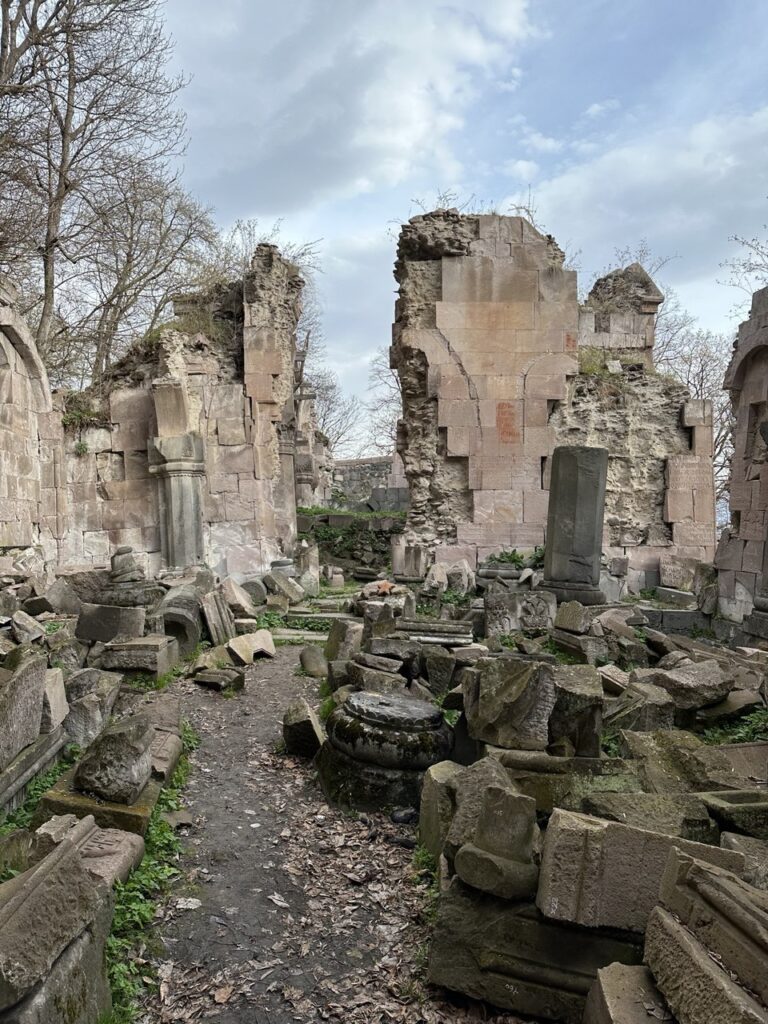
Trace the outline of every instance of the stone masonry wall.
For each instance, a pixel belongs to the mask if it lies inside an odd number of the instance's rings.
[[[749,318],[740,325],[731,361],[723,385],[730,392],[735,422],[730,491],[731,525],[721,535],[716,556],[721,614],[740,622],[756,603],[762,613],[768,610],[768,545],[766,541],[768,518],[768,286],[754,293]]]
[[[39,544],[47,561],[64,565],[104,565],[117,546],[131,545],[148,570],[203,560],[222,573],[267,569],[271,560],[290,550],[296,533],[294,485],[295,413],[293,386],[295,339],[302,284],[297,268],[283,259],[272,245],[258,247],[248,274],[217,308],[221,330],[210,336],[166,330],[154,346],[140,344],[77,404],[90,414],[63,428],[64,396],[52,395],[29,332],[14,310],[12,290],[0,289],[0,357],[5,359],[0,425],[0,487],[5,489],[0,506],[0,545],[5,551]]]
[[[654,313],[663,297],[643,269],[636,264],[599,280],[584,307],[578,306],[576,272],[563,268],[564,255],[551,236],[544,236],[523,218],[441,211],[413,218],[401,231],[395,275],[400,287],[390,357],[402,385],[404,410],[397,441],[412,496],[406,531],[410,541],[430,545],[440,561],[466,557],[473,563],[505,548],[529,549],[543,543],[547,512],[549,456],[565,438],[599,440],[611,450],[613,484],[606,545],[627,550],[632,567],[645,570],[658,564],[660,550],[705,558],[714,552],[714,505],[711,457],[711,410],[687,401],[686,392],[651,376]],[[635,390],[637,398],[617,403],[610,389],[594,390],[579,375],[579,355],[589,349],[598,352],[601,378],[608,366],[617,379],[615,391]],[[643,425],[645,400],[652,400],[653,426]],[[630,501],[624,495],[627,489],[638,492]]]

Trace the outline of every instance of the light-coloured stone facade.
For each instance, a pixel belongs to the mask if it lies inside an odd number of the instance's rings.
[[[208,298],[208,312],[221,330],[193,333],[164,330],[153,344],[139,343],[97,385],[74,402],[51,392],[30,333],[16,312],[10,287],[0,290],[0,348],[5,361],[0,446],[0,544],[10,565],[16,549],[38,545],[47,563],[63,566],[105,564],[118,546],[132,545],[147,572],[204,562],[223,573],[260,571],[292,548],[296,533],[296,484],[294,479],[297,444],[303,446],[312,412],[296,396],[294,385],[295,332],[303,283],[297,268],[281,257],[274,246],[260,245],[242,281]],[[324,442],[313,435],[311,449],[302,451],[308,477],[322,489],[319,465],[329,462]],[[185,299],[178,311],[188,314],[199,307],[200,299]]]
[[[756,605],[763,614],[768,608],[767,526],[768,520],[768,287],[754,292],[749,318],[740,325],[733,353],[723,385],[730,392],[734,416],[733,453],[731,464],[730,499],[731,522],[721,535],[715,560],[718,576],[720,612],[726,617],[740,622]]]
[[[654,570],[662,552],[707,559],[714,553],[714,491],[711,454],[712,417],[707,403],[691,403],[684,388],[651,375],[655,312],[663,296],[637,264],[599,280],[585,305],[578,304],[576,271],[566,269],[559,245],[522,218],[440,211],[413,218],[401,231],[395,275],[400,286],[390,359],[401,380],[404,408],[397,441],[412,495],[406,534],[412,542],[433,546],[437,560],[451,561],[466,556],[472,564],[504,549],[529,550],[545,542],[550,455],[557,444],[602,444],[610,449],[604,544],[611,554],[627,554],[632,568]],[[608,379],[615,374],[615,384],[589,396],[589,378]],[[644,400],[633,397],[639,377],[646,381],[636,394],[653,397],[654,415],[650,416]],[[593,363],[596,352],[598,365],[585,374],[579,363]],[[641,495],[635,505],[628,495]]]

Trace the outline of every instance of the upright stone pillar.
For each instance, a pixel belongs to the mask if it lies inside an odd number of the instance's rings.
[[[296,447],[293,433],[290,429],[283,428],[278,434],[279,474],[274,484],[275,523],[282,542],[282,552],[287,555],[292,555],[297,534],[296,513],[295,460]]]
[[[202,480],[205,474],[204,452],[202,436],[189,432],[178,436],[154,439],[150,455],[150,473],[158,479],[159,491],[161,549],[164,562],[168,568],[181,568],[204,563]]]
[[[554,591],[559,601],[577,600],[584,604],[602,603],[605,599],[599,587],[608,457],[608,449],[582,446],[559,446],[554,449],[549,494],[543,587]]]

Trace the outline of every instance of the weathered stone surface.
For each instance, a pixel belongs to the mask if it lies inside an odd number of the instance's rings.
[[[493,583],[486,591],[484,598],[486,621],[486,635],[490,637],[512,634],[519,631],[539,632],[551,628],[554,622],[557,606],[556,597],[549,591],[511,591],[501,584]]]
[[[202,637],[202,620],[200,604],[200,595],[193,586],[179,586],[171,589],[161,598],[152,615],[161,621],[152,627],[159,632],[164,632],[177,640],[182,657],[188,656],[199,647]]]
[[[326,724],[327,735],[331,744],[354,759],[390,768],[421,771],[445,758],[451,749],[452,737],[439,709],[427,703],[410,700],[395,694],[353,693],[343,705],[332,712]]]
[[[30,643],[42,639],[46,633],[41,625],[33,617],[23,610],[17,610],[11,618],[11,628],[13,636],[17,643],[21,644]]]
[[[291,705],[286,711],[283,718],[283,737],[287,753],[307,758],[311,758],[315,756],[325,740],[325,732],[315,712],[306,701],[302,699]]]
[[[639,945],[625,936],[573,927],[543,919],[533,906],[499,899],[471,889],[455,878],[441,895],[430,953],[428,976],[430,982],[533,1018],[580,1024],[587,994],[598,969],[615,962],[637,964],[640,959]]]
[[[495,659],[480,659],[473,669],[465,669],[463,683],[465,712],[470,734],[473,738],[502,747],[536,750],[545,750],[549,742],[549,719],[555,705],[554,679],[543,671],[549,666],[502,657]]]
[[[448,589],[463,596],[472,593],[475,588],[475,574],[467,559],[465,558],[457,561],[448,566],[447,573]]]
[[[717,748],[705,744],[696,736],[681,730],[664,730],[652,733],[644,733],[627,731],[620,733],[620,746],[629,756],[637,761],[645,792],[658,793],[686,793],[738,787],[741,781],[730,762]]]
[[[559,446],[553,449],[547,527],[547,542],[545,552],[544,585],[566,583],[566,589],[582,586],[587,590],[597,590],[599,582],[608,459],[608,449],[583,446]],[[562,593],[560,599],[567,600],[567,593]],[[587,599],[588,603],[597,603],[597,599]],[[578,599],[585,603],[583,596]]]
[[[286,597],[290,604],[299,604],[305,597],[305,593],[299,584],[293,579],[277,569],[274,570],[264,575],[262,581],[268,592],[280,595]]]
[[[300,653],[300,660],[301,666],[306,674],[311,677],[321,679],[326,677],[328,673],[328,663],[321,647],[316,644],[309,644],[302,649]]]
[[[236,634],[234,619],[233,615],[222,594],[218,590],[202,595],[200,599],[203,615],[210,635],[214,645],[223,645]]]
[[[64,615],[79,615],[82,606],[82,602],[73,587],[63,577],[59,577],[46,591],[45,596],[54,612]]]
[[[500,762],[496,759],[484,757],[469,766],[464,768],[446,783],[453,797],[454,812],[443,845],[443,851],[451,869],[458,849],[466,843],[474,841],[483,807],[483,796],[487,788],[493,786],[515,792],[514,787]]]
[[[755,889],[731,872],[700,861],[675,848],[669,856],[660,891],[660,903],[690,930],[703,946],[717,955],[724,968],[737,976],[740,983],[766,1005],[768,998],[768,894]]]
[[[45,687],[43,697],[43,706],[40,730],[43,734],[51,732],[64,722],[69,712],[69,708],[64,683],[63,672],[59,667],[45,671]]]
[[[675,836],[696,842],[718,845],[719,828],[710,816],[702,800],[692,794],[662,795],[651,793],[592,793],[582,800],[582,810],[586,813],[604,819],[671,836]]]
[[[650,911],[657,904],[659,888],[670,851],[674,845],[703,860],[739,871],[743,866],[743,858],[734,852],[579,814],[557,809],[550,819],[545,835],[537,902],[537,906],[546,916],[591,927],[613,927],[643,933]]]
[[[632,730],[642,732],[654,732],[658,730],[669,730],[674,727],[675,705],[671,696],[664,690],[650,683],[632,682],[626,688],[620,697],[604,710],[603,721],[604,728],[612,730]]]
[[[140,638],[144,632],[146,611],[143,607],[123,607],[84,603],[80,612],[75,634],[78,639],[89,641],[100,641],[107,642],[117,637],[126,638]]]
[[[444,648],[437,646],[433,646],[424,651],[422,659],[423,667],[431,693],[439,697],[444,695],[454,686],[454,675],[457,664],[456,656]]]
[[[354,621],[342,619],[335,619],[332,623],[324,650],[327,662],[348,660],[361,649],[363,630],[363,624]],[[381,653],[376,651],[372,653]]]
[[[276,652],[272,635],[268,629],[260,629],[253,633],[241,635],[228,641],[226,648],[235,663],[242,665],[249,665],[258,658],[265,657],[274,657]]]
[[[650,683],[667,691],[679,709],[693,709],[715,704],[723,699],[733,687],[733,678],[724,673],[716,660],[695,662],[688,660],[681,660],[672,668],[636,669],[630,675],[630,681]]]
[[[585,634],[589,632],[592,622],[592,618],[588,610],[579,601],[566,601],[558,606],[554,624],[556,628],[578,634]]]
[[[442,595],[448,589],[448,576],[446,566],[439,562],[429,566],[422,588],[424,595],[438,596]]]
[[[403,692],[407,681],[403,676],[396,672],[390,672],[368,667],[356,661],[349,661],[347,665],[347,671],[348,683],[359,690],[366,690],[371,692],[384,694],[388,693],[399,694]]]
[[[768,890],[768,841],[734,833],[722,832],[720,836],[720,844],[722,848],[742,853],[745,859],[745,867],[741,873],[744,880],[750,885],[763,890]]]
[[[764,789],[748,789],[714,792],[703,792],[699,795],[710,813],[724,830],[736,831],[760,839],[768,840],[768,792]]]
[[[178,643],[175,638],[165,635],[148,635],[142,637],[124,640],[116,639],[106,643],[99,659],[102,667],[111,670],[116,669],[151,674],[157,677],[164,675],[172,669],[179,661],[179,652]]]
[[[147,716],[143,713],[124,717],[106,728],[91,746],[78,764],[74,778],[76,788],[111,802],[131,804],[135,802],[150,779],[152,768],[151,748],[154,737],[154,731]]]
[[[242,589],[247,593],[252,603],[256,607],[260,607],[266,603],[267,595],[267,590],[260,578],[255,577],[244,580],[241,585]]]
[[[6,768],[23,749],[36,740],[41,730],[47,666],[45,659],[30,652],[15,670],[0,669],[0,771]]]
[[[765,1024],[767,1017],[765,1009],[753,998],[716,963],[707,949],[679,922],[661,907],[656,907],[650,915],[646,933],[644,957],[652,972],[657,985],[679,1024]]]
[[[349,662],[345,660],[336,660],[328,663],[328,672],[327,679],[329,688],[333,692],[349,685],[348,668]]]
[[[554,688],[555,702],[549,718],[549,743],[556,743],[564,738],[568,740],[577,756],[596,757],[600,756],[600,742],[602,730],[603,690],[600,678],[595,668],[587,665],[556,665],[541,667],[541,676],[550,680]]]
[[[45,641],[49,651],[49,663],[54,663],[63,670],[66,679],[71,673],[78,671],[85,665],[89,649],[87,644],[78,640],[66,629],[62,629],[50,636],[46,636]]]
[[[38,864],[0,886],[0,1010],[6,1010],[28,995],[38,983],[46,977],[56,961],[71,943],[94,922],[104,904],[109,905],[110,897],[106,887],[96,882],[84,869],[78,851],[72,843],[64,841]]]
[[[429,767],[425,773],[421,794],[419,824],[419,843],[426,848],[437,862],[442,854],[445,841],[455,808],[455,780],[463,768],[454,761],[441,761]]]
[[[92,796],[73,787],[75,768],[63,774],[50,790],[43,794],[33,819],[33,827],[37,827],[53,815],[75,814],[79,819],[91,814],[100,828],[115,828],[143,836],[146,832],[152,812],[158,799],[162,786],[159,780],[151,778],[133,804],[113,802]]]
[[[145,848],[144,841],[141,836],[115,829],[100,829],[91,815],[79,819],[70,814],[53,816],[34,832],[34,858],[37,863],[63,841],[71,842],[77,849],[83,866],[90,875],[111,885],[117,880],[125,881],[142,860]]]
[[[631,966],[615,963],[600,969],[587,997],[582,1024],[648,1024],[652,1021],[672,1021],[664,1000],[656,987],[653,977],[645,966]]]
[[[194,676],[193,680],[197,685],[220,692],[242,690],[245,685],[245,676],[244,672],[232,666],[228,668],[218,669],[212,668],[203,670]]]

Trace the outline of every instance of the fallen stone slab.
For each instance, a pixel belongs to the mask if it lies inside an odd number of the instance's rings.
[[[74,788],[73,782],[76,769],[72,768],[61,776],[51,789],[45,792],[41,798],[32,823],[35,828],[54,815],[74,814],[79,819],[91,814],[100,828],[114,828],[144,836],[153,810],[158,799],[163,784],[151,777],[135,802],[129,805],[94,798]]]
[[[615,963],[600,969],[587,997],[582,1024],[650,1024],[654,1021],[673,1023],[672,1018],[649,970],[643,966],[631,966]]]
[[[588,665],[542,666],[541,675],[551,679],[555,695],[555,702],[549,718],[549,743],[553,744],[562,739],[568,740],[576,756],[599,757],[601,748],[602,721],[604,697],[602,683],[596,669]]]
[[[71,842],[77,849],[83,866],[88,873],[111,886],[116,881],[125,881],[143,859],[145,844],[141,836],[116,829],[103,829],[98,827],[92,815],[78,820],[73,814],[52,817],[34,832],[34,859],[39,861],[63,841]]]
[[[331,624],[324,650],[325,655],[328,662],[340,660],[349,660],[361,649],[363,632],[363,624],[346,619],[334,619]]]
[[[172,778],[183,752],[183,743],[180,737],[174,733],[155,729],[151,747],[151,773],[153,778],[166,784]]]
[[[533,905],[499,899],[474,890],[454,878],[440,897],[430,952],[428,971],[429,982],[535,1019],[581,1024],[586,998],[599,969],[613,963],[639,964],[641,958],[640,941],[625,935],[575,927],[543,918]]]
[[[310,759],[315,756],[326,739],[325,732],[316,713],[303,698],[287,708],[283,718],[283,737],[287,753]]]
[[[145,713],[126,716],[109,725],[87,750],[78,764],[74,776],[75,789],[98,797],[106,801],[131,805],[135,802],[150,779],[152,768],[151,746],[156,734]]]
[[[22,610],[18,610],[11,616],[11,631],[16,642],[20,644],[32,643],[42,639],[45,635],[45,631],[38,621],[26,612]]]
[[[744,880],[750,885],[763,890],[768,890],[768,841],[729,832],[722,832],[720,836],[720,844],[722,848],[736,851],[742,853],[745,859],[745,867],[741,874]]]
[[[464,706],[470,737],[499,747],[515,749],[545,750],[549,742],[549,720],[556,700],[553,676],[548,667],[534,662],[521,662],[516,659],[502,657],[479,659],[473,668],[465,669],[463,675]]]
[[[548,815],[556,806],[580,811],[582,799],[593,793],[637,793],[643,790],[639,764],[627,759],[609,758],[560,757],[538,752],[519,750],[506,750],[488,746],[487,753],[502,764],[516,787],[536,800],[537,811]]]
[[[610,654],[609,646],[606,640],[602,637],[570,633],[563,630],[556,629],[551,632],[551,639],[560,650],[570,655],[581,664],[595,665],[600,661],[607,661]]]
[[[430,853],[437,864],[442,855],[445,841],[455,812],[456,784],[457,778],[464,769],[454,761],[441,761],[431,766],[426,770],[421,793],[419,823],[419,841]]]
[[[734,831],[768,841],[768,791],[757,789],[746,789],[715,792],[701,792],[699,795],[710,813],[724,830]]]
[[[725,969],[737,977],[740,983],[766,1005],[768,998],[768,894],[751,886],[731,872],[700,861],[674,847],[670,854],[660,888],[660,901],[663,907],[675,916],[698,940],[705,948],[712,951]]]
[[[651,669],[636,669],[630,675],[630,681],[650,683],[667,691],[675,702],[676,707],[683,710],[700,708],[715,704],[724,699],[733,687],[733,678],[724,673],[716,660],[696,662],[683,662],[670,669],[655,668]]]
[[[590,927],[612,927],[642,933],[645,929],[649,914],[658,901],[659,888],[671,848],[675,846],[707,862],[741,871],[744,865],[743,857],[730,851],[563,810],[558,808],[552,814],[545,835],[538,891],[536,899],[537,907],[548,917]]]
[[[65,720],[69,712],[69,706],[66,696],[63,673],[60,668],[46,669],[45,678],[45,687],[43,697],[43,705],[40,729],[41,733],[48,733],[59,727]]]
[[[718,845],[719,829],[716,823],[709,815],[703,801],[693,794],[664,795],[649,793],[593,793],[583,798],[581,810],[586,814],[638,828],[707,844]]]
[[[25,747],[0,773],[0,812],[15,806],[20,802],[26,785],[55,764],[61,751],[70,740],[62,726],[49,733],[40,735],[32,744]]]
[[[201,609],[213,644],[217,646],[226,644],[227,641],[236,635],[236,630],[233,615],[222,594],[216,590],[200,596]]]
[[[17,756],[40,736],[45,689],[47,665],[45,659],[30,652],[22,652],[18,666],[11,670],[6,668],[0,669],[0,763],[0,771],[8,767]]]
[[[165,593],[156,606],[150,616],[150,632],[164,633],[175,638],[178,644],[180,655],[185,658],[199,647],[202,637],[203,627],[199,592],[192,586],[178,586],[172,588]]]
[[[768,741],[754,741],[746,743],[722,744],[714,747],[730,764],[736,776],[745,780],[751,785],[765,787],[768,783]]]
[[[75,634],[77,639],[93,642],[97,641],[108,642],[117,637],[128,638],[142,637],[144,632],[146,612],[144,607],[129,607],[84,603],[79,614]]]
[[[501,763],[497,759],[484,757],[467,767],[461,768],[457,774],[449,778],[447,784],[453,810],[443,848],[448,864],[452,869],[454,859],[461,846],[474,841],[478,831],[480,818],[483,810],[483,800],[486,789],[490,787],[505,789],[512,793],[516,791]]]
[[[767,1024],[768,1012],[732,978],[713,958],[710,951],[700,943],[690,931],[667,911],[657,906],[650,915],[646,932],[644,957],[661,992],[679,1024]]]
[[[288,602],[292,605],[297,604],[304,600],[306,595],[303,589],[295,580],[277,569],[275,569],[262,577],[262,581],[268,592],[287,598]]]
[[[245,675],[243,671],[234,667],[222,669],[207,669],[195,674],[192,681],[202,687],[219,692],[243,690],[245,683]]]
[[[157,678],[168,673],[180,660],[178,644],[175,638],[165,635],[149,635],[137,638],[125,640],[119,639],[107,642],[100,657],[101,666],[106,669],[148,674]]]
[[[229,576],[221,582],[221,593],[235,618],[258,618],[258,612],[250,594],[233,577]],[[263,600],[258,603],[262,604],[266,599],[266,590]]]
[[[80,856],[74,844],[64,841],[39,863],[0,886],[0,1010],[6,1010],[26,997],[37,984],[44,980],[59,957],[76,938],[95,921],[101,908],[110,901],[109,889],[96,881],[84,869]]]
[[[676,710],[674,701],[667,691],[651,683],[633,681],[627,687],[621,696],[611,703],[610,707],[604,710],[603,719],[603,729],[614,731],[621,730],[643,732],[653,732],[674,728]]]
[[[268,629],[261,629],[251,633],[236,637],[228,641],[226,647],[234,663],[240,665],[252,664],[257,658],[266,657],[271,658],[275,656],[276,651],[272,635]]]
[[[588,634],[592,621],[592,616],[586,607],[577,601],[565,601],[557,607],[557,611],[554,622],[555,628],[577,634]]]
[[[349,661],[347,665],[347,673],[348,683],[357,689],[377,693],[400,693],[406,688],[406,681],[405,677],[396,672],[383,671],[365,666],[356,661]]]
[[[45,644],[48,649],[48,657],[49,663],[61,668],[64,674],[65,680],[73,673],[83,668],[86,663],[89,647],[87,643],[77,640],[68,629],[61,629],[54,633],[45,637]]]
[[[300,664],[305,673],[310,677],[322,679],[326,677],[328,673],[328,663],[321,647],[316,644],[308,644],[300,651]]]
[[[63,577],[59,577],[46,591],[45,597],[50,606],[52,611],[62,615],[71,615],[76,616],[80,614],[82,607],[82,602],[76,591]]]
[[[717,748],[705,744],[691,733],[676,729],[645,733],[626,731],[620,733],[620,750],[629,757],[636,760],[645,792],[668,793],[703,792],[720,789],[737,789],[745,782],[734,770],[728,758]]]

